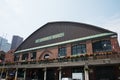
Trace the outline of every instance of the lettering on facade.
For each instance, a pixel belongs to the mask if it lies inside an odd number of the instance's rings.
[[[62,37],[64,36],[64,32],[62,33],[60,33],[53,35],[45,37],[35,40],[35,43],[38,43],[50,40]]]

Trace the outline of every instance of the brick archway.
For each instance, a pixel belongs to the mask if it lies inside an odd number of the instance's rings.
[[[48,56],[49,59],[52,59],[53,57],[53,55],[51,51],[46,50],[44,51],[43,52],[39,57],[39,59],[45,59],[45,56]]]

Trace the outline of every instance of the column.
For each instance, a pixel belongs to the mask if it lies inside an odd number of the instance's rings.
[[[18,68],[16,68],[15,79],[16,80],[17,80]]]
[[[67,57],[70,57],[71,55],[71,44],[67,44]]]
[[[113,36],[110,40],[111,42],[112,50],[116,52],[119,51],[119,44],[117,38],[118,37]]]
[[[0,76],[0,80],[2,79],[3,71],[4,68],[2,68]]]
[[[84,69],[85,76],[85,80],[89,80],[89,69],[87,64],[85,64]]]
[[[8,70],[7,68],[6,74],[6,78],[5,79],[7,80],[8,76]]]
[[[86,42],[86,46],[87,54],[90,54],[88,55],[93,54],[92,43],[92,42],[93,41],[89,40],[87,41]]]
[[[59,80],[61,80],[62,73],[61,68],[60,66],[59,71]]]
[[[26,80],[26,69],[24,69],[24,80]]]
[[[44,72],[44,80],[46,80],[47,73],[47,69],[45,67]]]

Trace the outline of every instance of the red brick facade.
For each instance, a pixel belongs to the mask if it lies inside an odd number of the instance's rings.
[[[36,52],[36,60],[44,60],[44,58],[45,54],[49,54],[49,59],[54,59],[58,58],[58,49],[59,47],[58,46],[54,46],[54,47],[45,48],[38,50],[36,50],[37,54]],[[111,38],[110,41],[111,41],[112,51],[118,52],[119,50],[119,45],[117,39],[118,38]],[[86,53],[89,55],[93,54],[92,43],[93,42],[95,41],[88,40],[84,42],[85,44],[86,42]],[[67,50],[66,54],[67,52],[66,57],[71,57],[72,56],[71,53],[71,48],[72,44],[71,43],[69,44],[64,45],[66,46],[66,52]],[[28,61],[32,60],[30,58],[30,56],[31,52],[28,52],[29,56],[28,54]],[[20,62],[22,59],[22,54],[20,54]],[[12,57],[10,59],[14,60],[12,58],[14,57],[12,56],[13,57],[9,56]],[[104,54],[102,52],[99,53]],[[9,53],[11,56],[10,52]],[[83,42],[81,43],[83,44]],[[108,41],[108,38],[107,39]]]
[[[54,59],[58,58],[58,47],[56,46],[57,47],[52,47],[43,49],[37,50],[36,56],[36,60],[43,60],[44,59],[44,55],[47,54],[51,55],[50,56],[50,59]],[[112,38],[111,37],[110,42],[111,40],[112,50],[116,52],[120,51],[120,48],[118,43],[117,38]],[[13,62],[14,60],[14,50],[11,50],[7,52],[5,56],[6,61],[9,62]],[[93,54],[92,43],[92,41],[90,40],[86,41],[85,40],[87,53],[88,55]],[[67,50],[66,54],[67,53],[66,57],[70,57],[71,55],[71,48],[72,44],[66,44],[66,52]],[[31,61],[30,56],[31,52],[28,52],[29,56],[28,54],[28,61]],[[22,54],[20,54],[20,58],[19,61],[22,61]]]
[[[119,50],[119,44],[116,36],[115,38],[111,38],[111,42],[113,51],[118,52]]]
[[[8,62],[14,62],[14,51],[16,50],[12,50],[8,51],[5,55],[5,61]]]

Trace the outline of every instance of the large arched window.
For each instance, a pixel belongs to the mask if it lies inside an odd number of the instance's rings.
[[[94,52],[98,52],[107,51],[111,51],[112,50],[111,45],[111,44],[110,40],[101,40],[103,41],[99,41],[92,43],[93,51]]]

